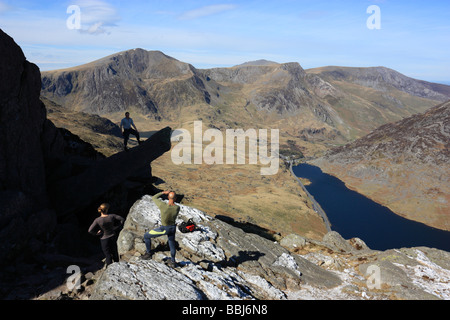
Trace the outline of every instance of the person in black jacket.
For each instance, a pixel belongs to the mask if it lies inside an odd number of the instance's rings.
[[[106,265],[110,265],[113,261],[115,262],[119,262],[119,257],[117,245],[117,239],[120,231],[123,226],[125,219],[119,215],[111,214],[107,214],[110,206],[108,203],[104,203],[99,206],[98,211],[100,213],[100,217],[96,218],[88,230],[89,233],[93,235],[101,236],[100,240],[103,253],[105,254],[106,260]]]
[[[137,140],[139,145],[141,144],[140,137],[140,135],[137,128],[134,123],[132,118],[130,118],[130,116],[129,112],[125,112],[125,118],[122,119],[120,125],[124,139],[124,150],[128,152],[127,144],[129,139],[129,135],[132,134],[136,137]],[[133,126],[134,130],[132,128]]]

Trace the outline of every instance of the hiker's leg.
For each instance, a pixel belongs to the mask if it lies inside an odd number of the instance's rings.
[[[136,137],[138,141],[139,146],[141,143],[140,139],[140,135],[139,132],[136,132]]]
[[[110,249],[112,257],[114,262],[119,262],[119,256],[117,244],[118,235],[111,237],[110,244]]]
[[[168,230],[167,234],[168,236],[168,240],[171,256],[173,262],[175,262],[176,250],[176,242],[175,240],[176,226],[171,226]]]
[[[124,129],[123,135],[124,139],[124,145],[125,149],[127,147],[127,143],[129,139],[130,131],[129,129]]]
[[[133,129],[130,129],[130,133],[134,135],[136,138],[139,144],[141,143],[140,140],[140,136],[138,132]]]
[[[146,245],[146,249],[147,253],[151,253],[151,240],[152,238],[156,238],[166,234],[166,230],[161,227],[160,227],[147,232],[144,236],[144,241]]]
[[[145,233],[144,237],[144,241],[146,246],[146,253],[150,254],[151,252],[151,235],[150,237],[149,233]]]
[[[102,250],[105,256],[106,260],[106,264],[109,265],[112,263],[112,258],[110,249],[109,242],[110,239],[106,238],[108,239],[101,239],[101,244]]]

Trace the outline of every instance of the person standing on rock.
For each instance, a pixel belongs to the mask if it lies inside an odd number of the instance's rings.
[[[167,234],[171,257],[171,260],[169,260],[169,264],[173,267],[177,266],[176,265],[175,254],[176,256],[176,244],[175,240],[176,226],[176,219],[178,215],[180,210],[179,206],[175,204],[175,200],[176,196],[175,192],[171,191],[165,191],[157,194],[152,197],[153,201],[157,205],[161,212],[161,226],[148,232],[144,235],[144,239],[146,247],[146,252],[142,258],[145,259],[150,259],[152,255],[151,246],[151,239],[166,235]],[[159,199],[163,195],[168,195],[169,202],[167,203]]]
[[[124,139],[124,150],[128,152],[127,144],[129,139],[129,135],[132,134],[137,138],[138,144],[141,144],[140,137],[139,133],[134,123],[132,118],[130,118],[130,114],[131,113],[127,112],[125,114],[125,118],[121,119],[120,129],[123,130],[122,132]],[[132,128],[133,126],[134,130]]]
[[[88,230],[89,234],[101,236],[100,243],[101,241],[101,247],[106,259],[106,266],[110,265],[113,261],[115,262],[119,262],[119,257],[117,245],[117,239],[120,231],[123,226],[125,219],[118,215],[112,214],[108,214],[110,206],[108,203],[104,203],[99,206],[98,211],[100,213],[100,217],[96,218]]]

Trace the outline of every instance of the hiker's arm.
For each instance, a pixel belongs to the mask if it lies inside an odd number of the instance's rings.
[[[137,133],[138,131],[138,130],[136,126],[135,125],[133,120],[131,120],[131,125],[136,131]]]
[[[122,216],[116,215],[114,215],[114,218],[122,225],[124,224],[125,220]]]
[[[159,207],[159,204],[163,203],[161,199],[158,198],[161,197],[164,193],[165,192],[161,192],[156,194],[152,197],[152,199]]]
[[[113,215],[114,220],[118,222],[118,225],[116,222],[115,225],[114,230],[117,231],[117,230],[121,230],[123,228],[125,220],[124,218],[118,215],[113,214],[112,217]]]
[[[88,230],[88,234],[89,233],[93,235],[97,235],[101,230],[99,230],[99,227],[97,223],[97,220],[94,220],[94,221],[91,225]]]

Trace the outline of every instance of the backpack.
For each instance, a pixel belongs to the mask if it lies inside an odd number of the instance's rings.
[[[195,231],[196,227],[195,223],[191,220],[193,219],[189,219],[187,222],[183,222],[178,225],[178,227],[179,231],[183,233],[187,233]]]

